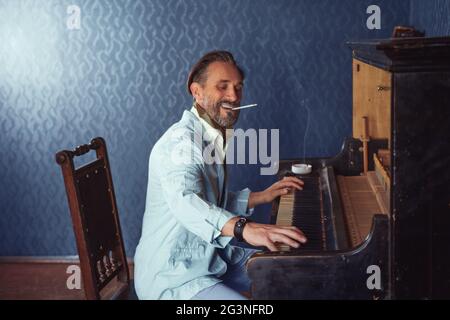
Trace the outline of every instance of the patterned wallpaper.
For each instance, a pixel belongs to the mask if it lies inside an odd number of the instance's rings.
[[[450,1],[446,0],[429,0],[425,1],[421,0],[411,0],[410,9],[410,23],[420,30],[425,30],[427,36],[446,36],[450,35]]]
[[[87,142],[95,136],[103,136],[107,141],[119,211],[128,255],[132,256],[139,238],[146,193],[148,155],[155,141],[192,103],[185,89],[185,80],[190,67],[204,52],[219,48],[231,50],[247,73],[244,103],[259,103],[258,109],[242,110],[238,128],[280,128],[280,158],[308,156],[332,156],[338,152],[344,137],[351,133],[351,52],[345,44],[347,40],[388,37],[394,25],[409,23],[409,1],[369,0],[168,0],[85,0],[0,0],[0,255],[59,255],[76,254],[76,249],[61,172],[54,160],[54,152]],[[261,189],[273,181],[274,177],[260,176],[258,165],[235,165],[230,172],[231,188]],[[366,25],[366,7],[377,3],[383,12],[381,30],[367,30]],[[74,4],[82,10],[80,30],[68,30],[67,25],[67,7]],[[257,210],[257,220],[266,221],[269,205]],[[307,118],[311,123],[304,143]]]

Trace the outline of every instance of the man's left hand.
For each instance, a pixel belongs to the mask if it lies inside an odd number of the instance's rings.
[[[248,203],[248,207],[252,208],[260,204],[269,203],[273,201],[276,197],[287,194],[292,190],[296,189],[301,191],[303,188],[304,182],[296,177],[284,177],[283,179],[275,183],[268,188],[263,191],[259,192],[251,192],[249,198]]]

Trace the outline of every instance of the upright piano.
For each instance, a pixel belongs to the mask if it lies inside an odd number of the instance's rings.
[[[305,161],[314,168],[310,174],[296,175],[305,182],[304,189],[278,198],[273,202],[272,223],[280,225],[294,225],[303,230],[309,240],[307,244],[297,249],[279,245],[279,251],[257,253],[248,260],[247,270],[252,282],[252,298],[257,299],[433,299],[450,298],[450,37],[414,37],[348,43],[353,52],[353,135],[345,139],[340,153],[330,158],[312,158]],[[280,161],[278,178],[293,175],[291,164],[304,162],[298,159]]]

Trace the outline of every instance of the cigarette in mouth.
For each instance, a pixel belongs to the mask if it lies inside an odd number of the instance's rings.
[[[222,106],[228,109],[235,110],[249,108],[257,106],[257,104],[254,104],[246,105],[238,107],[234,107],[234,108],[227,104],[223,104]]]

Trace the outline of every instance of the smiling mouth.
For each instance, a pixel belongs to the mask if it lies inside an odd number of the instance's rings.
[[[234,110],[232,109],[236,107],[228,103],[225,102],[221,104],[221,107],[228,110],[232,111]]]

